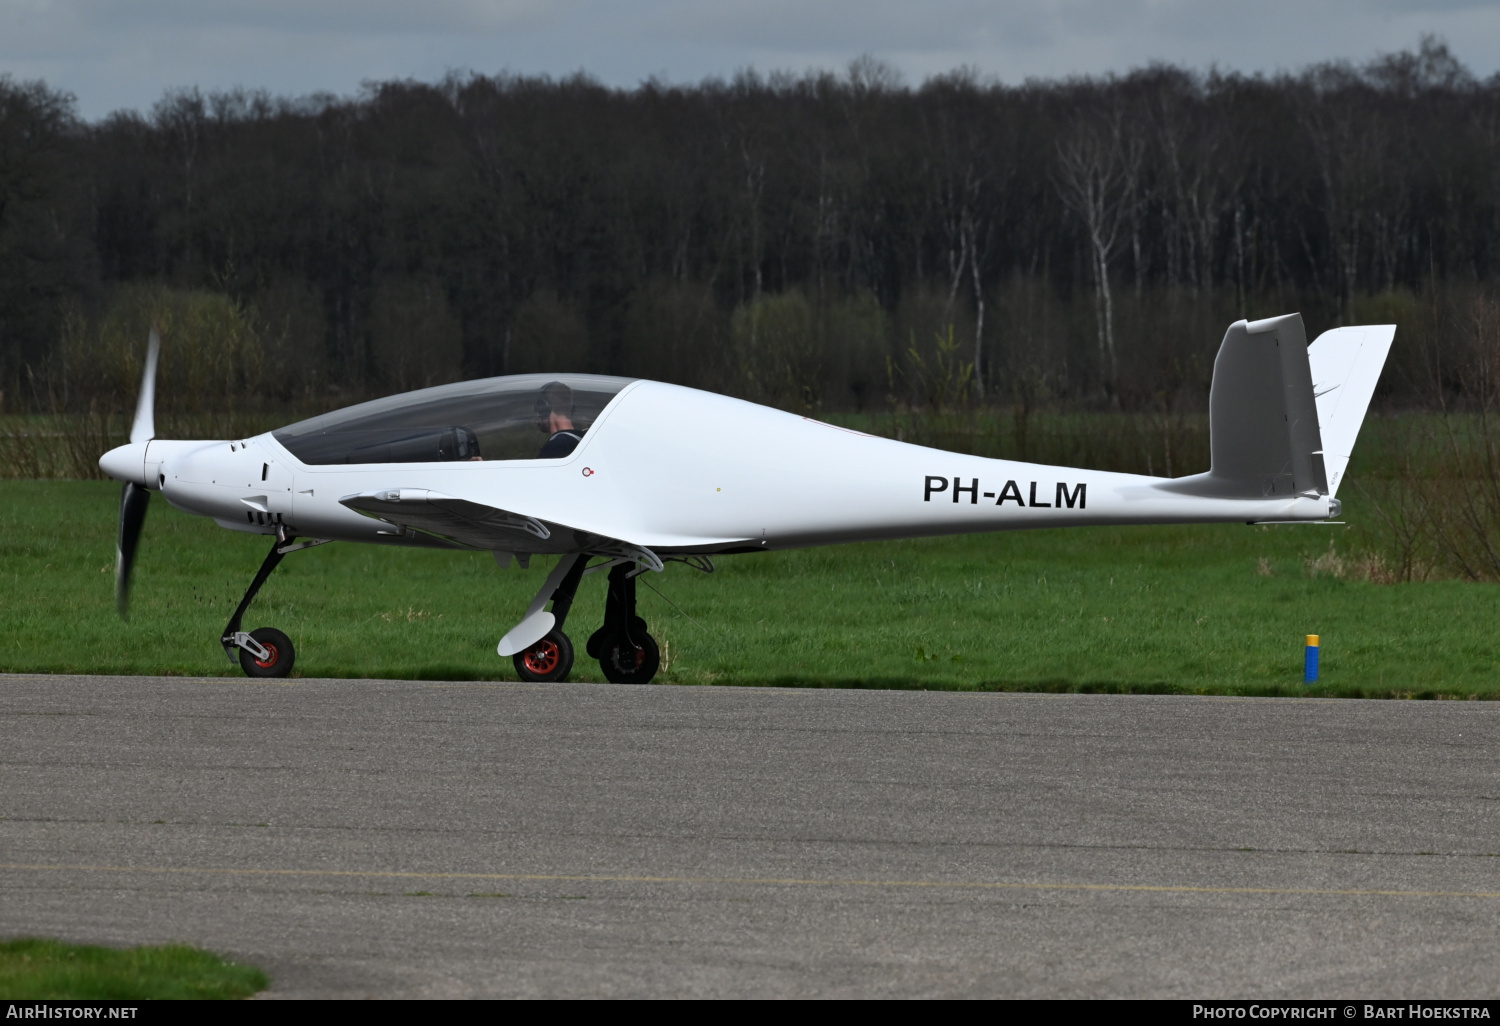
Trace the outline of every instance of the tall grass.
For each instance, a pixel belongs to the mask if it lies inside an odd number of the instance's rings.
[[[956,412],[893,411],[888,413],[831,415],[829,421],[864,432],[939,449],[993,458],[1159,476],[1180,476],[1209,469],[1207,414],[1174,414],[1169,420],[1150,413],[1096,412],[1042,412],[999,407]]]
[[[1389,553],[1398,580],[1423,579],[1432,575],[1453,576],[1474,581],[1500,581],[1500,302],[1481,293],[1468,305],[1467,322],[1457,334],[1463,344],[1442,349],[1421,345],[1418,352],[1421,381],[1436,412],[1411,423],[1411,430],[1394,451],[1392,465],[1384,480],[1373,480],[1363,488],[1382,524],[1382,548]]]
[[[83,414],[49,414],[0,416],[0,480],[82,480],[103,478],[97,461],[105,451],[127,442],[133,413],[106,412],[96,407]],[[195,413],[156,414],[157,435],[164,438],[209,439],[244,438],[301,418],[295,413],[243,410]]]
[[[338,391],[324,388],[305,354],[291,352],[286,332],[251,308],[222,293],[171,289],[158,283],[121,287],[103,310],[92,316],[76,308],[67,313],[60,342],[33,382],[36,400],[29,412],[0,415],[0,479],[84,479],[101,477],[96,461],[103,452],[127,441],[143,370],[148,333],[154,326],[164,342],[157,377],[156,428],[159,437],[196,438],[238,438],[301,418],[304,408],[320,412],[329,401],[340,406]]]

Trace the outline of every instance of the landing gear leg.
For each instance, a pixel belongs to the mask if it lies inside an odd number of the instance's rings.
[[[573,561],[551,594],[553,625],[546,635],[527,648],[513,655],[513,664],[519,677],[523,680],[539,682],[564,682],[574,665],[574,649],[571,641],[562,630],[588,562],[587,554],[562,557]]]
[[[283,632],[273,628],[260,628],[247,633],[241,629],[244,614],[260,589],[285,556],[291,552],[327,543],[322,538],[295,544],[295,537],[279,527],[276,540],[224,630],[221,643],[231,663],[237,660],[246,674],[253,677],[286,677],[291,673],[295,660],[295,651],[291,641]]]
[[[590,637],[586,649],[590,656],[599,660],[606,679],[613,683],[646,684],[653,678],[660,665],[660,655],[658,645],[648,632],[646,622],[636,614],[636,594],[635,567],[630,563],[622,563],[610,569],[604,625]]]
[[[569,613],[588,562],[588,555],[584,553],[579,555],[553,594],[551,611],[554,617],[554,629],[561,631]]]

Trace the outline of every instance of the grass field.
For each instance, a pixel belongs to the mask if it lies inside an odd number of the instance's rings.
[[[641,587],[641,610],[667,651],[662,683],[1499,698],[1500,588],[1454,581],[1385,585],[1309,573],[1307,560],[1356,544],[1358,528],[1207,526],[1079,529],[858,545],[723,558],[711,577],[676,564]],[[0,481],[0,671],[236,675],[216,641],[269,543],[178,513],[154,495],[138,561],[132,621],[123,625],[114,612],[112,579],[118,486],[108,482]],[[544,580],[546,562],[501,571],[487,553],[393,550],[338,543],[289,556],[252,607],[244,625],[281,627],[297,644],[297,675],[514,680],[512,666],[493,649]],[[573,679],[602,680],[597,665],[582,657],[582,642],[602,618],[603,575],[587,577],[567,628],[581,651]],[[1322,682],[1301,686],[1303,637],[1322,635]],[[1360,521],[1358,495],[1350,495],[1345,519]]]
[[[22,939],[0,943],[0,999],[23,1000],[103,1000],[228,999],[248,997],[269,985],[265,973],[253,967],[234,964],[209,953],[182,944],[124,949],[68,944],[52,940]]]

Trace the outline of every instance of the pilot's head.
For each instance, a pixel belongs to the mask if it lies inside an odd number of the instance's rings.
[[[538,428],[545,433],[551,434],[559,430],[571,429],[574,409],[574,400],[572,388],[561,382],[553,381],[543,386],[535,404]]]

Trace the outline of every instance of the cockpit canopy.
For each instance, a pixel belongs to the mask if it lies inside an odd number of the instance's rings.
[[[578,374],[536,374],[496,377],[433,387],[362,403],[274,430],[274,438],[304,464],[315,465],[555,458],[569,454],[614,396],[635,379]]]

